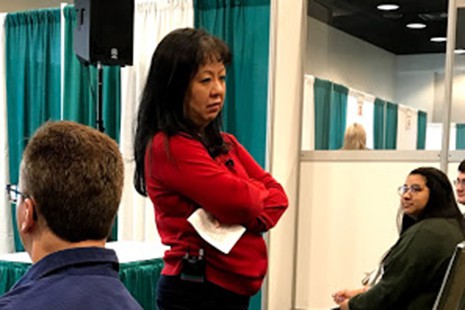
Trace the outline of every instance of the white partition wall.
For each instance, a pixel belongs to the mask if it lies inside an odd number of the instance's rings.
[[[361,124],[365,130],[366,134],[366,146],[369,150],[374,148],[374,103],[375,97],[371,95],[365,93],[354,89],[349,89],[348,100],[347,105],[346,128],[355,123]]]
[[[396,150],[416,150],[417,146],[418,122],[418,110],[416,109],[401,105],[399,105],[398,108],[397,134],[397,143]]]
[[[426,150],[437,150],[441,149],[442,138],[443,132],[443,123],[428,123],[427,126],[426,138],[427,136],[425,147]],[[456,150],[456,124],[451,124],[449,134],[450,137],[449,142],[449,150]]]
[[[300,122],[301,112],[301,102],[303,95],[302,79],[303,75],[303,53],[305,38],[305,33],[300,31],[305,29],[306,6],[302,0],[271,1],[270,70],[269,92],[272,112],[269,122],[271,129],[269,133],[269,160],[270,172],[283,186],[289,198],[289,207],[277,225],[268,235],[268,242],[269,264],[266,282],[264,288],[264,301],[262,309],[271,310],[279,310],[292,309],[294,285],[293,276],[294,272],[295,228],[297,205],[297,196],[301,134]]]
[[[302,133],[301,150],[314,150],[314,113],[314,82],[315,78],[311,75],[304,75],[303,95],[303,102],[304,102],[302,114]]]

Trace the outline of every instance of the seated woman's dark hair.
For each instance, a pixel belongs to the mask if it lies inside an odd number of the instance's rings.
[[[144,169],[144,164],[146,149],[153,136],[160,131],[164,132],[169,137],[181,132],[185,133],[194,139],[198,140],[205,146],[212,157],[227,152],[228,148],[221,135],[221,112],[204,130],[203,135],[199,135],[198,129],[189,119],[184,116],[184,104],[189,83],[201,66],[211,62],[220,62],[227,66],[231,61],[231,53],[226,44],[221,40],[200,29],[185,28],[172,31],[158,45],[153,55],[150,68],[142,96],[138,111],[134,145],[134,152],[136,167],[134,177],[134,184],[137,191],[146,197]]]

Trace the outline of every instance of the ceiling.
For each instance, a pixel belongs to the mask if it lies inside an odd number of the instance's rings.
[[[447,13],[448,5],[447,0],[400,0],[396,1],[368,0],[308,0],[308,15],[332,26],[342,31],[395,54],[399,55],[433,53],[445,53],[446,47],[446,42],[439,43],[431,42],[430,37],[439,36],[445,37],[447,32]],[[379,11],[376,6],[381,3],[398,3],[401,7],[394,11]],[[422,22],[428,26],[423,29],[410,29],[405,26],[411,22]]]

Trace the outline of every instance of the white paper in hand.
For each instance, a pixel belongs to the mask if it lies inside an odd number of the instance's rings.
[[[246,229],[240,225],[227,225],[221,224],[213,219],[202,207],[193,212],[188,220],[203,239],[223,253],[228,254],[234,245],[235,245]]]

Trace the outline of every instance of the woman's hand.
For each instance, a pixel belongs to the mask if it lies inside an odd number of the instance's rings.
[[[346,289],[338,291],[332,295],[332,297],[335,303],[339,305],[347,299],[348,299],[351,297],[349,293],[350,291]]]
[[[366,292],[368,289],[368,287],[366,286],[358,289],[350,290],[346,289],[338,291],[332,295],[333,301],[339,305],[340,305],[345,301],[359,294]]]

